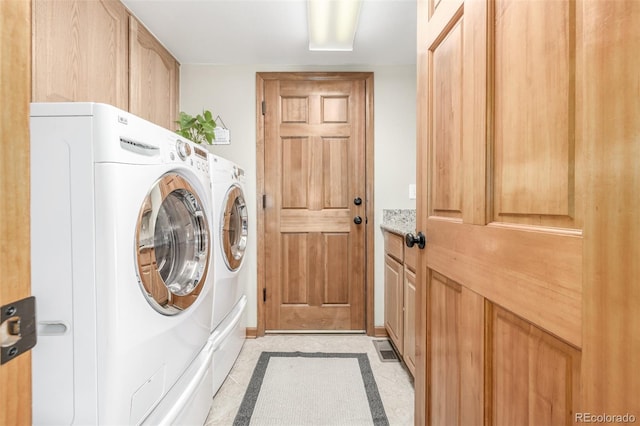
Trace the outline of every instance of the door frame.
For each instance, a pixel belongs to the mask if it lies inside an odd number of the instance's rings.
[[[11,135],[11,142],[4,140],[0,145],[0,184],[3,189],[10,189],[12,197],[4,196],[0,198],[0,254],[0,268],[3,278],[0,288],[0,306],[31,296],[30,219],[30,135],[31,65],[31,1],[1,1],[0,6],[0,49],[2,53],[2,69],[0,73],[0,95],[5,102],[0,127],[5,135]],[[0,367],[0,420],[0,424],[32,424],[31,351],[19,355]]]
[[[264,159],[265,153],[265,134],[264,116],[262,110],[262,104],[264,100],[264,85],[266,80],[286,80],[293,81],[314,80],[318,81],[355,80],[363,80],[365,85],[365,212],[367,220],[365,222],[365,323],[367,335],[373,336],[375,332],[374,321],[374,295],[375,291],[374,268],[374,190],[374,149],[373,72],[256,72],[256,206],[262,206],[265,192],[264,181],[265,163]],[[265,212],[263,208],[258,207],[257,220],[257,326],[256,333],[257,337],[264,336],[266,323],[266,311],[263,299],[263,292],[266,287],[266,278],[265,269],[266,261],[265,238]]]

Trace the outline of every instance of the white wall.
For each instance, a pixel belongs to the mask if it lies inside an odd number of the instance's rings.
[[[220,115],[230,130],[232,144],[214,146],[212,151],[237,163],[245,169],[247,177],[246,188],[246,199],[250,215],[250,224],[254,232],[257,221],[256,188],[256,145],[255,88],[256,72],[281,71],[365,71],[374,73],[374,127],[375,241],[375,326],[382,326],[384,319],[384,259],[382,234],[379,227],[383,209],[400,209],[415,208],[415,200],[408,200],[409,184],[415,183],[416,74],[414,65],[396,66],[326,67],[239,65],[218,66],[207,65],[181,65],[181,94],[180,109],[191,114],[199,113],[204,109],[210,109],[214,116]],[[245,260],[240,277],[247,284],[248,308],[248,327],[257,326],[257,260],[256,239],[252,238],[249,243]]]

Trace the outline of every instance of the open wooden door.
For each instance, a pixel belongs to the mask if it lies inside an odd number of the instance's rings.
[[[629,285],[640,280],[639,203],[640,169],[629,158],[640,159],[639,58],[635,53],[640,49],[640,3],[632,1],[443,0],[418,2],[418,229],[424,232],[427,241],[419,262],[417,296],[416,424],[452,425],[483,424],[573,424],[582,412],[640,415],[639,380],[632,372],[636,367],[628,354],[640,351],[639,324],[640,287]]]
[[[2,104],[0,159],[0,306],[22,299],[30,295],[30,239],[29,216],[30,207],[29,152],[29,105],[31,93],[31,10],[29,1],[0,1],[0,49],[2,61],[0,72],[0,97]],[[0,366],[0,425],[31,425],[31,355],[28,351]],[[0,333],[0,341],[4,335]]]

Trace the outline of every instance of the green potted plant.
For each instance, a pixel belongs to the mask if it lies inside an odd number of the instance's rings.
[[[179,120],[175,122],[180,126],[176,131],[179,135],[189,139],[194,142],[200,144],[207,143],[211,145],[215,137],[214,131],[216,124],[211,112],[205,109],[202,114],[195,115],[195,117],[181,111],[179,115]]]

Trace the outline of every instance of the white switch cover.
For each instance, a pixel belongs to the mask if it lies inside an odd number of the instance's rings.
[[[414,200],[416,199],[416,184],[410,184],[409,187],[409,199]]]

